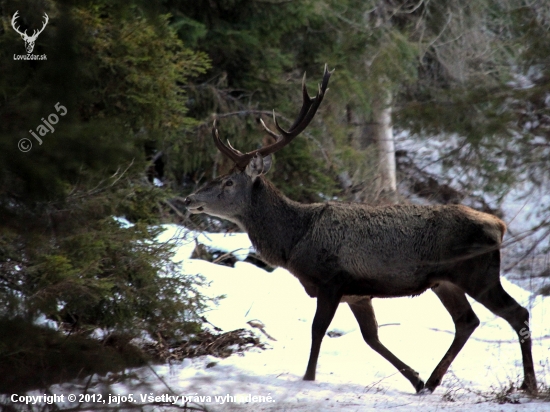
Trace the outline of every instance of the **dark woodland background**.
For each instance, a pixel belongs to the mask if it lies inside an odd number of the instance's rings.
[[[1,392],[26,389],[73,376],[70,366],[30,379],[27,375],[39,366],[59,364],[59,358],[80,359],[89,370],[143,361],[126,343],[144,331],[159,339],[172,339],[201,331],[201,312],[207,300],[197,290],[201,277],[182,274],[168,245],[155,241],[162,223],[179,223],[195,229],[235,230],[226,223],[188,216],[180,199],[232,166],[214,147],[211,137],[212,121],[217,117],[221,135],[243,152],[269,142],[258,120],[269,123],[274,108],[283,127],[289,125],[301,105],[301,76],[306,72],[308,89],[314,95],[325,63],[335,70],[325,102],[308,130],[277,155],[269,178],[290,198],[304,203],[332,199],[381,203],[376,136],[377,110],[391,108],[394,133],[407,133],[419,142],[432,136],[451,136],[460,142],[459,149],[442,150],[442,167],[462,165],[474,178],[463,187],[448,187],[446,177],[419,175],[396,197],[405,203],[411,193],[434,202],[454,202],[481,190],[476,202],[482,209],[498,214],[504,194],[526,179],[536,186],[550,188],[550,5],[547,1],[497,0],[453,1],[339,0],[27,1],[1,0],[0,5],[0,337],[0,376],[14,376],[0,387]],[[48,56],[44,61],[14,60],[14,55],[26,54],[23,41],[10,25],[17,10],[19,27],[29,33],[41,27],[46,12],[50,21],[37,39],[33,54]],[[68,111],[39,143],[31,136],[60,103]],[[398,152],[397,180],[409,180],[411,168],[406,152]],[[550,209],[536,228],[541,246],[550,236]],[[36,319],[49,319],[62,325],[57,333],[36,325]],[[109,344],[92,339],[93,330],[108,330]],[[27,137],[33,149],[22,153],[17,143]],[[126,217],[134,226],[124,228],[113,216]],[[104,365],[97,354],[107,352]]]

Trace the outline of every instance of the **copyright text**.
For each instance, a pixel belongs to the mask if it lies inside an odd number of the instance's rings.
[[[186,395],[170,395],[164,394],[160,395],[148,394],[133,394],[131,393],[126,395],[112,394],[105,395],[101,394],[71,394],[49,395],[45,394],[37,396],[12,394],[10,400],[14,403],[22,403],[30,405],[42,404],[71,403],[83,403],[118,404],[136,403],[141,404],[164,403],[183,406],[187,403],[214,403],[218,404],[233,403],[274,403],[275,401],[269,392],[266,396],[249,394],[243,395],[199,395],[198,393]]]

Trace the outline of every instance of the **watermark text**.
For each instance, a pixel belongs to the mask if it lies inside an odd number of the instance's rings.
[[[59,122],[60,116],[62,117],[66,115],[67,111],[66,107],[57,102],[54,107],[59,116],[55,113],[51,113],[47,118],[43,117],[41,119],[43,123],[38,125],[35,131],[29,129],[29,132],[36,140],[41,146],[43,142],[42,137],[49,133],[53,133],[56,129],[52,126],[55,125]],[[20,151],[25,153],[30,151],[32,148],[32,141],[28,138],[21,138],[18,143],[18,147]],[[37,136],[40,135],[41,137]]]

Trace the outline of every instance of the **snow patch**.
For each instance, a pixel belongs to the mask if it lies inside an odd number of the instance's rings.
[[[512,383],[520,385],[523,373],[517,335],[506,322],[471,299],[472,305],[481,322],[433,394],[418,396],[408,381],[384,359],[365,344],[353,315],[346,304],[341,304],[328,330],[346,332],[336,339],[323,339],[316,380],[312,382],[301,381],[309,355],[311,327],[317,300],[309,298],[296,278],[280,267],[270,273],[246,262],[237,262],[233,268],[189,258],[196,238],[219,250],[232,250],[250,247],[245,234],[222,235],[198,234],[174,225],[166,225],[161,239],[180,242],[178,253],[186,273],[201,273],[212,285],[204,291],[212,296],[227,295],[216,305],[212,305],[204,315],[208,321],[225,331],[246,327],[257,335],[269,349],[263,350],[255,349],[223,359],[206,356],[185,360],[178,364],[145,367],[128,371],[133,378],[105,387],[109,377],[94,380],[88,387],[122,395],[143,393],[158,396],[165,394],[197,396],[197,403],[213,411],[351,411],[398,408],[402,411],[445,409],[451,411],[548,411],[548,404],[530,399],[520,393],[509,395],[516,404],[496,404],[495,398]],[[415,298],[373,299],[373,304],[378,317],[380,340],[397,356],[417,370],[423,379],[427,379],[452,342],[454,331],[453,322],[435,295],[429,291]],[[539,383],[550,385],[550,298],[532,294],[502,278],[503,287],[521,304],[530,308],[535,367]],[[55,394],[75,392],[82,383],[70,383],[49,388]],[[273,340],[248,324],[250,320],[260,321]],[[171,233],[177,240],[167,238]]]

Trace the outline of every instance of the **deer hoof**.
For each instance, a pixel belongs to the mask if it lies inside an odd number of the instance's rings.
[[[419,393],[425,389],[425,385],[423,381],[419,379],[417,383],[415,384],[413,384],[417,393]]]
[[[531,381],[526,379],[523,382],[519,388],[521,390],[523,390],[530,394],[534,395],[538,393],[538,390],[536,384]]]
[[[310,374],[306,373],[303,378],[304,381],[314,381],[315,379],[315,374]]]
[[[431,394],[433,391],[430,389],[425,387],[417,391],[417,395],[422,396]]]

